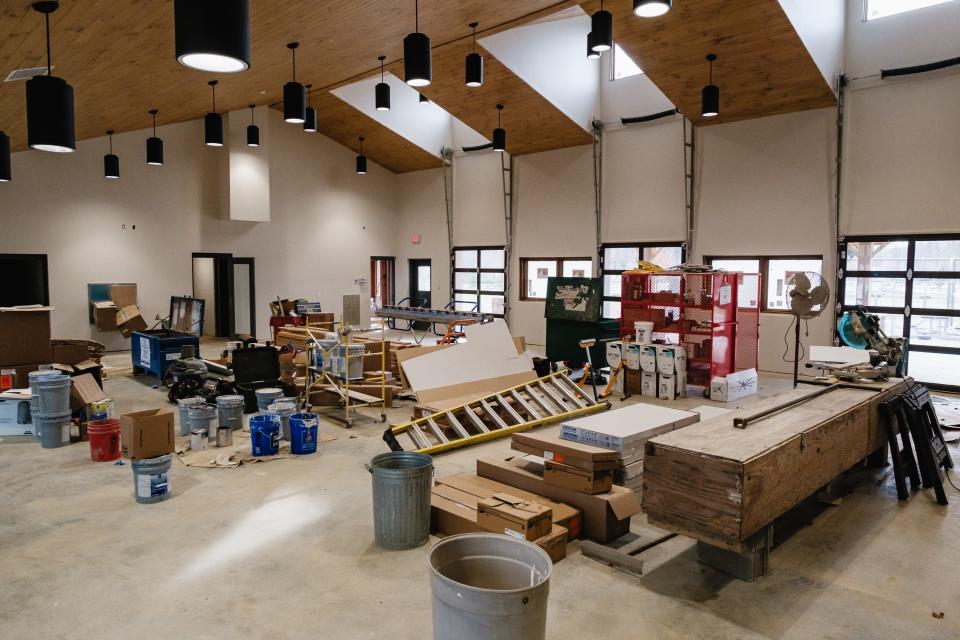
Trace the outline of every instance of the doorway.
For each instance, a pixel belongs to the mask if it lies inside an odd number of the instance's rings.
[[[47,256],[43,254],[0,254],[0,271],[4,276],[0,282],[0,307],[8,307],[26,305],[49,305],[49,293]]]
[[[410,259],[409,264],[409,305],[413,307],[432,308],[431,280],[432,273],[430,259]],[[412,327],[422,331],[430,327],[428,322],[413,322]]]
[[[371,289],[371,297],[375,306],[379,308],[394,304],[395,298],[395,259],[391,257],[381,257],[373,256],[371,260],[371,273],[370,277]]]
[[[240,334],[255,335],[255,315],[254,262],[253,258],[234,258],[232,254],[220,253],[194,253],[192,257],[193,297],[205,300],[204,327],[203,335],[215,337],[230,338]]]

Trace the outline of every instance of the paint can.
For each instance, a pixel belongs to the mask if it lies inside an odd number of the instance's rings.
[[[112,461],[120,458],[121,453],[120,444],[120,423],[118,419],[111,418],[89,421],[87,427],[87,431],[89,438],[91,457],[94,462],[103,462]]]
[[[179,432],[181,436],[190,436],[189,408],[205,401],[199,397],[192,397],[178,400],[178,407],[180,426]]]
[[[258,457],[276,455],[279,451],[280,431],[281,427],[279,416],[264,414],[253,416],[250,420],[250,430],[252,455]]]
[[[636,321],[634,324],[634,328],[635,338],[634,343],[644,345],[651,344],[653,335],[654,323],[647,321]]]
[[[216,447],[223,447],[232,446],[233,442],[233,429],[229,426],[222,426],[222,425],[217,428],[216,437]]]
[[[243,424],[244,402],[244,397],[240,395],[224,395],[216,398],[218,414],[218,424],[220,427],[227,426],[234,430],[242,429]]]
[[[278,416],[280,420],[281,432],[281,438],[290,442],[290,416],[296,412],[296,402],[285,399],[276,401],[270,405],[266,414]]]
[[[87,405],[87,416],[88,422],[111,419],[115,417],[114,407],[112,399],[106,398]]]
[[[33,415],[33,423],[39,435],[42,448],[49,449],[62,447],[70,443],[71,414],[68,410],[68,412],[56,415],[51,415],[37,414]]]
[[[278,388],[264,388],[255,390],[255,394],[259,411],[263,412],[267,410],[272,403],[283,396],[283,391]]]
[[[297,455],[305,455],[317,452],[318,446],[318,429],[319,415],[311,413],[297,413],[289,416],[291,452]]]
[[[192,436],[195,429],[202,429],[206,431],[210,440],[215,442],[216,436],[216,427],[211,424],[217,416],[217,408],[211,405],[201,403],[189,407],[188,412],[189,424]]]
[[[196,451],[202,451],[208,449],[208,441],[207,430],[204,428],[191,429],[190,435],[191,441],[191,450]]]
[[[5,368],[0,370],[0,392],[8,391],[14,388],[14,386],[16,375],[16,369],[9,369]]]
[[[172,455],[168,454],[156,458],[136,460],[131,460],[131,465],[135,483],[135,498],[137,502],[146,504],[163,501],[170,497],[170,487],[169,472],[171,467]]]
[[[45,370],[41,364],[41,369],[37,371],[29,372],[28,377],[29,384],[31,391],[31,403],[30,401],[31,414],[35,416],[40,414],[39,400],[39,388],[37,384],[39,379],[48,376],[61,375],[61,372],[50,369],[48,364]],[[34,436],[39,439],[41,435],[40,428],[38,421],[34,419]]]
[[[40,414],[50,416],[71,413],[70,396],[71,380],[69,376],[62,374],[39,377],[36,383],[39,394],[39,401],[38,406]]]

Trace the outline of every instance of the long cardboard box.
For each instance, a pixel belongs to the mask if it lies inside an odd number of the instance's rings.
[[[493,458],[478,458],[477,463],[477,475],[504,483],[516,488],[543,496],[574,506],[583,511],[583,531],[585,537],[600,542],[609,542],[629,531],[630,518],[641,511],[640,503],[635,494],[629,490],[614,485],[610,492],[592,495],[548,484],[535,470],[537,466],[528,464],[523,458],[511,457],[505,460]]]
[[[511,440],[511,448],[522,453],[533,455],[558,463],[591,471],[598,471],[617,468],[619,455],[616,451],[578,442],[561,439],[559,428],[555,428],[533,433],[514,433]]]
[[[592,471],[549,460],[545,460],[543,478],[548,484],[567,488],[589,494],[597,494],[607,492],[612,488],[614,470],[608,469],[597,471]]]
[[[435,479],[434,494],[460,501],[461,509],[452,512],[463,517],[462,509],[469,509],[473,511],[472,521],[476,527],[476,502],[481,499],[505,492],[524,499],[534,501],[551,509],[553,523],[568,529],[569,539],[578,539],[582,531],[582,514],[580,510],[568,504],[563,503],[486,478],[472,474],[462,473]],[[455,490],[456,494],[451,494],[447,489]],[[447,533],[454,533],[441,529],[435,529]],[[465,526],[461,522],[458,526]]]

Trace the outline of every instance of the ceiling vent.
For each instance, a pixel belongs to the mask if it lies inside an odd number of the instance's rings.
[[[46,65],[41,67],[19,69],[11,71],[5,79],[4,82],[10,82],[23,80],[27,80],[34,77],[48,74]]]

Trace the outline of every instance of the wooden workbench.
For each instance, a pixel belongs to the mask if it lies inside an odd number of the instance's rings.
[[[886,438],[878,414],[878,403],[904,390],[905,381],[893,378],[887,382],[865,385],[864,389],[841,388],[739,429],[733,426],[733,418],[750,416],[789,400],[818,391],[813,385],[775,396],[755,406],[659,436],[649,441],[645,452],[643,482],[643,508],[649,523],[735,553],[751,552],[755,540],[776,519],[885,444]]]

